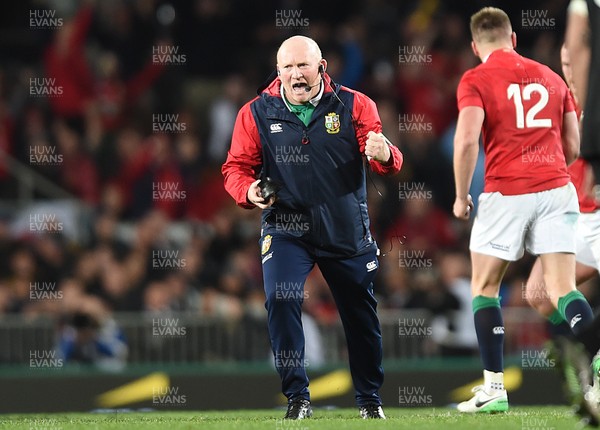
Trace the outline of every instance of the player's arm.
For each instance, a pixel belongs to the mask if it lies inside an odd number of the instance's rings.
[[[569,112],[565,112],[563,116],[562,139],[562,145],[567,165],[571,164],[578,158],[580,150],[580,142],[579,125],[576,113],[574,110]]]
[[[456,130],[454,141],[454,157],[453,161],[455,181],[456,196],[453,211],[456,217],[462,219],[468,219],[473,206],[469,191],[478,156],[479,146],[479,138],[485,115],[484,111],[481,107],[475,106],[466,106],[460,110]]]
[[[250,108],[250,102],[239,111],[234,127],[231,145],[227,158],[222,167],[225,188],[240,207],[251,209],[257,206],[261,208],[266,207],[265,202],[261,201],[260,192],[256,178],[262,164],[262,149],[258,129]]]
[[[590,33],[587,4],[585,0],[571,0],[568,8],[567,19],[567,25],[565,35],[565,45],[569,52],[572,73],[573,85],[577,91],[578,103],[582,109],[585,107],[590,61],[589,31]]]

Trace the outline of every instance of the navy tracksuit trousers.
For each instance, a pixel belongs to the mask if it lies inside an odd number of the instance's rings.
[[[358,406],[372,403],[381,404],[378,392],[383,382],[381,327],[376,312],[377,302],[373,294],[372,283],[378,268],[375,243],[369,252],[348,258],[333,258],[316,256],[309,246],[296,239],[281,235],[261,237],[264,284],[269,333],[276,367],[282,381],[282,392],[289,400],[297,398],[310,399],[309,384],[304,356],[305,342],[301,318],[301,306],[304,298],[304,283],[310,271],[317,264],[329,286],[336,303],[344,329],[348,347],[349,363]]]

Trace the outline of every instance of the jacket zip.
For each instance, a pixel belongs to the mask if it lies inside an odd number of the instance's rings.
[[[301,145],[306,145],[310,144],[310,138],[308,134],[309,127],[297,118],[295,121],[288,118],[281,118],[275,115],[268,115],[266,119],[271,120],[285,122],[292,124],[299,125],[302,129]],[[311,209],[310,211],[313,224],[313,228],[315,228],[315,237],[320,237],[320,232],[322,229],[322,222],[320,214],[318,214],[318,227],[315,222],[316,220],[315,212]],[[321,247],[323,244],[321,241],[320,243]],[[363,228],[364,230],[364,223]],[[312,117],[311,120],[312,123]]]

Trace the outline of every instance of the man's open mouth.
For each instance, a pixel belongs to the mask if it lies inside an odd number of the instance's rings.
[[[298,83],[294,83],[292,86],[293,90],[296,91],[300,92],[301,91],[305,91],[305,89],[307,86],[307,84],[302,82]]]

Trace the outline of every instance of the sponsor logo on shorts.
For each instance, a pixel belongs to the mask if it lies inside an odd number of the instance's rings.
[[[504,327],[502,326],[497,326],[493,328],[493,334],[497,335],[500,334],[504,334]]]
[[[505,245],[492,242],[490,242],[490,246],[494,249],[499,250],[504,252],[508,252],[510,249],[510,245]]]
[[[367,272],[370,272],[376,269],[377,269],[377,262],[374,260],[369,262],[366,265]]]

